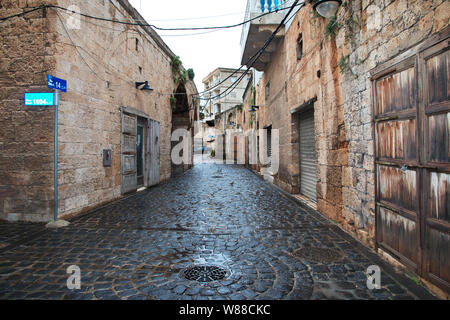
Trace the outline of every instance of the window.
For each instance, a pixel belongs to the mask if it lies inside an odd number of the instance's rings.
[[[270,82],[268,82],[265,87],[265,96],[266,100],[268,100],[270,96]]]
[[[297,60],[301,60],[303,55],[303,42],[302,35],[301,32],[297,40]]]
[[[139,51],[139,40],[137,37],[135,40],[135,50],[138,51]]]
[[[221,111],[220,104],[215,104],[214,107],[214,113],[220,113]]]
[[[237,79],[237,77],[236,76],[232,76],[231,79],[231,83],[235,83]]]

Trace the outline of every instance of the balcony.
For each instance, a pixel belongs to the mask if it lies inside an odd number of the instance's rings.
[[[245,20],[253,19],[264,13],[271,12],[271,13],[260,18],[245,24],[243,27],[241,38],[241,63],[244,64],[259,50],[281,22],[289,10],[282,10],[277,12],[277,10],[288,8],[292,5],[293,0],[248,0],[247,5]],[[271,59],[271,54],[277,49],[278,45],[285,34],[284,26],[278,33],[271,43],[253,66],[257,71],[263,71]]]

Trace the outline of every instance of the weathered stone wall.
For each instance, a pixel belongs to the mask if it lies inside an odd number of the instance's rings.
[[[46,84],[46,74],[55,68],[54,47],[54,36],[49,30],[48,17],[48,11],[38,10],[25,16],[13,18],[0,23],[0,219],[40,221],[53,214],[53,107],[24,107],[24,92],[33,92],[48,91]],[[1,16],[5,17],[27,11],[44,3],[52,3],[56,1],[33,1],[1,0],[0,5]]]
[[[330,27],[329,21],[315,14],[311,5],[307,4],[297,15],[266,69],[263,77],[257,87],[257,105],[262,106],[257,113],[259,127],[272,123],[274,129],[280,128],[280,169],[273,182],[291,193],[299,193],[298,119],[295,114],[291,115],[290,110],[315,97],[315,127],[317,166],[317,209],[373,247],[375,227],[374,148],[369,71],[379,64],[388,60],[446,27],[450,18],[450,5],[448,1],[374,1],[368,1],[344,1],[338,12],[336,24]],[[303,58],[297,59],[297,39],[301,32],[303,39]],[[269,80],[271,84],[270,97],[266,102],[264,91]]]
[[[121,173],[121,121],[119,109],[122,106],[131,107],[144,112],[152,119],[160,122],[160,152],[161,182],[171,177],[171,156],[172,109],[170,103],[170,95],[175,88],[170,62],[172,53],[161,40],[156,38],[140,27],[123,25],[82,18],[80,30],[69,29],[66,22],[69,16],[59,10],[53,13],[53,23],[57,36],[57,62],[55,76],[69,80],[69,91],[61,96],[60,117],[60,140],[61,144],[60,157],[60,213],[69,214],[120,197]],[[139,15],[126,1],[90,1],[80,8],[82,12],[87,12],[91,15],[124,21],[132,20]],[[104,168],[102,164],[102,149],[112,149],[112,166]],[[135,88],[135,81],[147,81],[154,91],[142,91]],[[60,0],[59,5],[66,8],[74,1]],[[194,92],[196,86],[186,86],[188,95]],[[193,121],[193,111],[188,114],[187,122]],[[126,11],[127,6],[132,13]]]
[[[136,26],[124,25],[81,17],[79,29],[73,19],[80,19],[78,15],[70,16],[66,11],[49,8],[41,31],[33,25],[33,33],[29,33],[22,25],[30,24],[28,16],[10,24],[11,31],[4,30],[8,35],[16,33],[18,37],[25,37],[22,42],[5,35],[10,46],[1,46],[3,51],[14,52],[17,56],[16,66],[8,64],[8,70],[20,70],[24,73],[11,75],[25,80],[32,70],[29,83],[23,82],[10,89],[1,88],[3,95],[14,95],[17,112],[23,110],[23,88],[34,84],[33,89],[46,90],[46,73],[68,80],[68,92],[60,94],[59,119],[59,216],[77,213],[120,197],[121,175],[121,120],[120,107],[129,107],[145,112],[150,118],[161,122],[160,149],[161,182],[171,177],[171,148],[172,110],[169,98],[175,87],[170,63],[173,53],[152,30]],[[2,170],[0,174],[5,175],[3,168],[21,165],[2,180],[15,184],[23,180],[27,185],[28,198],[12,207],[7,194],[0,198],[3,216],[13,212],[19,212],[23,220],[47,220],[53,216],[53,133],[53,109],[47,109],[42,112],[33,111],[33,115],[40,119],[30,119],[29,113],[13,115],[9,100],[2,99],[2,114],[5,107],[10,111],[1,119],[11,119],[15,126],[6,126],[9,133],[1,136],[14,136],[19,148],[15,156],[5,160],[2,152]],[[126,21],[142,19],[126,0],[84,2],[75,10],[95,16]],[[112,167],[102,167],[102,149],[112,149]],[[191,123],[198,115],[189,96],[187,121]],[[142,91],[135,88],[135,81],[148,81],[154,91]],[[78,3],[70,0],[59,0],[56,4],[65,8]],[[25,40],[32,44],[27,52],[29,56],[18,50],[23,47]],[[187,95],[197,92],[195,85],[186,84]],[[21,194],[14,188],[6,185],[4,193]],[[42,175],[41,186],[36,191],[35,183]],[[19,120],[31,128],[21,127]],[[14,146],[3,143],[2,148]],[[27,138],[33,143],[26,146]],[[46,200],[48,205],[40,202]]]
[[[373,1],[348,1],[348,6],[342,6],[338,13],[338,21],[342,24],[335,39],[338,58],[342,67],[340,82],[342,90],[342,112],[346,138],[349,142],[348,149],[348,162],[342,168],[343,204],[342,225],[370,245],[374,245],[375,219],[375,202],[374,147],[372,116],[371,86],[369,71],[378,65],[389,60],[402,52],[426,39],[449,25],[450,15],[450,2],[438,0],[415,0]]]

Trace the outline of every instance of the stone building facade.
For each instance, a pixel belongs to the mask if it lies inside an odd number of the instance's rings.
[[[386,1],[366,0],[362,1],[343,1],[335,18],[327,19],[320,17],[313,8],[314,1],[307,1],[281,32],[276,43],[262,59],[257,68],[265,73],[256,88],[257,121],[259,128],[279,129],[280,144],[280,168],[273,178],[274,183],[290,193],[298,195],[367,245],[393,257],[435,285],[448,292],[450,279],[448,259],[449,227],[445,205],[449,201],[448,188],[450,183],[449,160],[445,155],[430,164],[424,164],[427,144],[416,146],[421,155],[417,163],[398,156],[406,152],[408,143],[415,143],[414,134],[406,131],[406,125],[397,119],[410,119],[409,125],[415,121],[413,112],[401,111],[384,115],[374,109],[374,105],[385,104],[388,98],[396,94],[411,95],[424,86],[439,88],[438,83],[447,83],[450,6],[448,1],[410,1],[402,0]],[[446,96],[426,115],[437,114],[435,118],[430,116],[429,128],[434,127],[427,139],[437,135],[443,154],[448,154],[449,130]],[[390,159],[389,150],[383,157],[381,148],[387,144],[398,152]],[[253,45],[251,31],[243,44],[245,53]],[[421,192],[431,195],[420,205],[409,206],[421,197]],[[439,212],[431,222],[427,220],[428,212],[420,206]],[[275,26],[262,23],[261,32],[273,31]],[[413,76],[427,73],[430,77],[415,81]],[[425,129],[414,127],[419,139]],[[404,191],[398,193],[392,188],[393,184]],[[388,89],[381,89],[383,81],[387,82]],[[429,95],[439,96],[437,89]],[[248,1],[250,10],[254,1]],[[254,26],[243,30],[256,30]],[[314,148],[308,149],[310,142]]]
[[[47,92],[47,74],[68,80],[67,93],[60,93],[59,116],[59,176],[59,217],[76,214],[120,197],[125,193],[169,179],[171,175],[171,133],[174,128],[185,128],[193,134],[193,121],[198,119],[198,102],[195,96],[197,89],[192,81],[175,85],[171,62],[174,55],[153,29],[144,26],[120,24],[86,18],[60,9],[48,7],[0,22],[0,218],[12,220],[47,221],[53,218],[53,137],[54,107],[24,107],[24,92]],[[94,16],[123,21],[140,22],[145,21],[126,0],[88,1],[77,7],[78,2],[66,0],[32,1],[7,1],[1,1],[0,10],[2,17],[24,12],[41,5],[55,5]],[[112,161],[110,166],[103,166],[103,150],[111,150]],[[153,91],[142,90],[135,83],[147,81]],[[176,91],[177,105],[171,104],[170,97]],[[125,178],[132,185],[125,188]],[[140,143],[140,148],[134,149],[134,145]],[[137,177],[139,169],[143,178]],[[138,158],[142,160],[140,169],[138,162]]]
[[[233,108],[237,105],[242,103],[242,96],[248,81],[251,75],[250,73],[243,78],[229,94],[225,94],[221,98],[220,94],[235,83],[245,72],[245,70],[237,71],[236,69],[219,67],[213,71],[206,77],[203,80],[205,90],[212,90],[204,94],[203,98],[207,99],[211,98],[205,106],[205,115],[207,119],[217,114],[219,114]]]

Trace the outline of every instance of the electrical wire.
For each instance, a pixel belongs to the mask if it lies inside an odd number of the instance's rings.
[[[22,16],[24,15],[41,9],[48,8],[58,9],[64,11],[92,19],[103,21],[111,22],[119,24],[129,25],[144,26],[151,27],[157,30],[164,31],[171,31],[202,30],[223,29],[227,29],[237,27],[253,21],[270,14],[278,12],[289,9],[289,7],[285,8],[281,8],[268,12],[263,13],[255,17],[239,23],[230,25],[220,26],[191,27],[173,28],[167,28],[159,27],[155,25],[141,22],[133,22],[123,21],[100,17],[90,15],[79,12],[63,7],[55,5],[42,5],[31,10],[10,16],[2,18],[0,18],[0,21],[5,21],[14,17]]]
[[[218,87],[244,68],[244,66],[248,65],[252,60],[259,52],[259,51],[260,50],[256,51],[254,55],[251,56],[248,60],[232,73],[221,81],[210,88],[208,88],[208,89],[198,93],[198,95],[202,95],[211,91]],[[295,14],[291,16],[288,20],[288,21],[294,17],[296,16],[296,15],[301,9],[304,5],[304,2],[300,4],[300,7]],[[290,15],[291,11],[285,16],[286,17],[288,17]],[[247,73],[248,71],[250,69],[247,69]]]
[[[274,31],[271,35],[266,41],[262,48],[259,49],[256,54],[249,59],[251,62],[245,72],[239,77],[235,83],[226,89],[221,93],[217,95],[212,97],[208,97],[207,99],[223,98],[229,95],[237,86],[242,80],[255,63],[264,52],[265,50],[272,41],[281,28],[285,23],[287,19],[290,15],[296,6],[299,0],[295,0],[294,4],[291,6],[289,11]],[[304,6],[304,1],[300,6],[299,10]],[[200,97],[199,100],[206,100]],[[238,70],[242,69],[242,67]]]
[[[1,18],[0,17],[0,22],[8,20],[13,18],[18,17],[29,14],[30,13],[37,11],[44,8],[48,7],[50,5],[41,5],[43,6],[36,7],[30,10],[26,11],[16,14]]]
[[[223,17],[230,16],[235,16],[244,14],[246,12],[234,12],[236,13],[231,13],[227,14],[210,16],[198,17],[189,18],[169,19],[149,19],[152,21],[159,22],[163,22],[182,21],[187,21],[202,20],[206,19]]]
[[[182,28],[161,28],[151,24],[147,24],[139,22],[136,23],[116,20],[93,16],[70,10],[66,8],[54,5],[43,5],[24,12],[12,15],[4,18],[0,18],[0,22],[16,17],[22,16],[42,9],[48,8],[59,9],[73,14],[77,14],[84,17],[102,21],[106,21],[126,25],[147,26],[159,30],[173,31],[178,30],[206,30],[217,29],[221,30],[240,26],[270,14],[289,9],[289,11],[278,26],[274,32],[266,41],[262,48],[257,51],[248,61],[221,82],[205,91],[192,95],[200,95],[209,92],[223,83],[241,70],[246,65],[251,62],[250,66],[246,70],[236,81],[235,83],[216,96],[207,98],[198,98],[202,100],[211,100],[217,97],[224,97],[231,93],[232,90],[239,84],[273,39],[288,17],[296,6],[300,6],[299,10],[303,7],[304,3],[298,4],[298,0],[296,0],[291,7],[283,8],[269,12],[264,13],[253,18],[240,23],[226,26],[206,27]],[[85,64],[86,64],[93,74],[102,81],[108,81],[101,78],[86,61],[71,38],[69,33],[59,15],[57,15],[67,33],[70,40]]]

